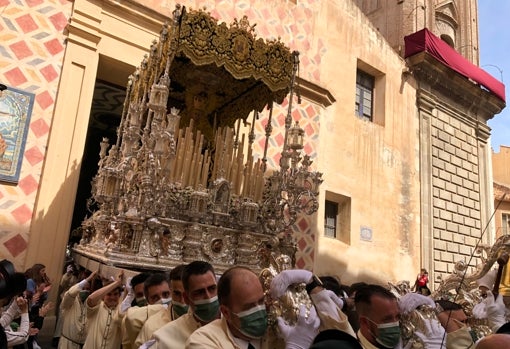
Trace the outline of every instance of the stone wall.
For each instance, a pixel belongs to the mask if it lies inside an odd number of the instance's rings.
[[[436,117],[432,119],[431,127],[432,171],[433,216],[434,258],[434,270],[439,273],[449,273],[453,271],[453,262],[461,260],[468,260],[481,234],[480,229],[480,215],[479,154],[475,128],[467,124],[451,111],[439,110]]]

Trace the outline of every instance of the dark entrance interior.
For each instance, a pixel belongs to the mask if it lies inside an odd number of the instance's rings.
[[[91,181],[96,174],[98,169],[99,154],[101,141],[104,137],[108,138],[110,144],[115,144],[117,135],[116,130],[120,123],[126,92],[126,87],[129,75],[136,69],[122,62],[113,60],[107,57],[101,57],[100,59],[88,127],[86,140],[81,167],[69,239],[69,244],[72,245],[79,242],[81,236],[76,232],[76,228],[80,227],[83,220],[92,213],[88,210],[88,202],[91,197]]]

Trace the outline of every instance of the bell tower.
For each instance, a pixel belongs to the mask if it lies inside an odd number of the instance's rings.
[[[422,29],[426,28],[446,42],[475,65],[479,65],[478,24],[478,11],[477,0],[399,0],[395,1],[353,0],[365,14],[376,28],[399,54],[403,55],[404,47],[404,37]]]

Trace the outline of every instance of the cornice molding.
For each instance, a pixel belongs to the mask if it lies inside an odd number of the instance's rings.
[[[306,99],[324,108],[328,107],[333,104],[336,100],[330,91],[316,84],[304,79],[300,77],[297,77],[296,80],[299,87],[301,96]]]
[[[461,114],[471,117],[475,116],[478,121],[480,116],[485,123],[491,119],[505,107],[506,103],[471,80],[458,73],[436,59],[426,52],[421,52],[406,59],[410,71],[418,83],[419,89],[423,89],[434,95],[441,100],[445,100],[447,106],[455,108]]]

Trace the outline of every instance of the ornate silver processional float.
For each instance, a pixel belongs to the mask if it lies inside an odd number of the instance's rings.
[[[256,36],[246,17],[229,25],[219,24],[206,11],[186,11],[183,7],[177,6],[171,23],[163,25],[158,42],[153,42],[149,53],[129,80],[123,112],[115,144],[110,147],[108,139],[102,139],[98,172],[93,181],[91,204],[98,208],[82,224],[82,240],[73,249],[75,259],[82,265],[94,263],[134,270],[167,270],[176,265],[196,260],[207,260],[220,272],[234,265],[243,265],[259,272],[282,254],[293,257],[295,250],[291,227],[299,215],[312,215],[318,208],[317,198],[322,174],[310,170],[310,156],[302,154],[304,132],[292,117],[293,101],[296,97],[296,79],[299,63],[299,53],[292,52],[278,40],[266,41]],[[267,150],[278,143],[272,138],[272,112],[275,103],[281,104],[287,96],[288,104],[279,168],[270,171],[267,165]],[[254,154],[255,126],[258,121],[258,113],[269,113],[262,140],[263,154]]]

